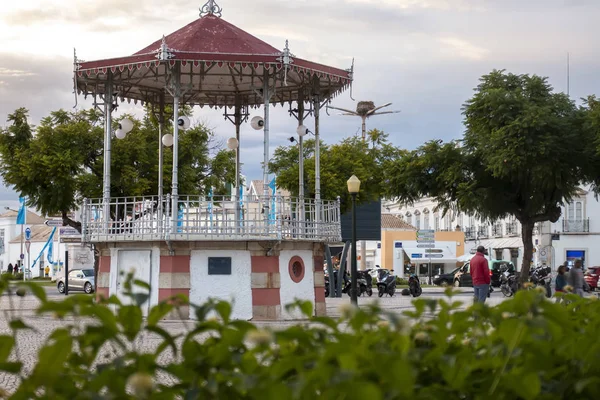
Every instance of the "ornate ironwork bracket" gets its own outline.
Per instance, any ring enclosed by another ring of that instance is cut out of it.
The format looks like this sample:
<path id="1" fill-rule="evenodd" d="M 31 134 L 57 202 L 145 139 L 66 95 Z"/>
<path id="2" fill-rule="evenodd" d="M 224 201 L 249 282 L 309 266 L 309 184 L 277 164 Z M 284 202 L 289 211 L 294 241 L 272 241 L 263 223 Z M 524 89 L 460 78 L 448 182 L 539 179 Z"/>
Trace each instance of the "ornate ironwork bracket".
<path id="1" fill-rule="evenodd" d="M 174 53 L 173 53 L 175 50 L 168 47 L 165 36 L 163 35 L 162 41 L 161 45 L 159 49 L 152 51 L 156 54 L 155 57 L 156 58 L 161 61 L 166 61 L 171 59 L 174 58 Z"/>
<path id="2" fill-rule="evenodd" d="M 346 70 L 348 73 L 349 71 L 350 85 L 350 95 L 349 95 L 352 100 L 355 101 L 355 100 L 353 97 L 353 84 L 354 66 L 354 59 L 353 57 L 351 68 Z"/>
<path id="3" fill-rule="evenodd" d="M 222 9 L 219 5 L 218 6 L 214 0 L 210 0 L 200 8 L 200 11 L 199 16 L 202 17 L 206 15 L 216 15 L 217 17 L 221 17 L 222 15 Z"/>
<path id="4" fill-rule="evenodd" d="M 290 52 L 289 46 L 289 42 L 290 41 L 286 40 L 285 45 L 285 47 L 283 51 L 277 59 L 279 61 L 283 64 L 284 70 L 284 85 L 287 86 L 287 73 L 290 66 L 294 61 L 292 57 L 296 57 Z"/>

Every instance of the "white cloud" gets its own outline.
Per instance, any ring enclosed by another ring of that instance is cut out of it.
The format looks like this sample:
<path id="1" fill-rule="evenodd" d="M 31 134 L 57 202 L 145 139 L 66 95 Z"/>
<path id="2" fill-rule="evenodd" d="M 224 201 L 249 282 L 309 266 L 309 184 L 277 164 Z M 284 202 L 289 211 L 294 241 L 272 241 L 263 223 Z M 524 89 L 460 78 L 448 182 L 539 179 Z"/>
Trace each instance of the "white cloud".
<path id="1" fill-rule="evenodd" d="M 465 40 L 459 38 L 453 37 L 445 37 L 438 40 L 445 46 L 441 48 L 446 54 L 453 55 L 457 55 L 464 58 L 471 60 L 477 61 L 483 59 L 489 52 L 487 49 L 477 46 Z"/>

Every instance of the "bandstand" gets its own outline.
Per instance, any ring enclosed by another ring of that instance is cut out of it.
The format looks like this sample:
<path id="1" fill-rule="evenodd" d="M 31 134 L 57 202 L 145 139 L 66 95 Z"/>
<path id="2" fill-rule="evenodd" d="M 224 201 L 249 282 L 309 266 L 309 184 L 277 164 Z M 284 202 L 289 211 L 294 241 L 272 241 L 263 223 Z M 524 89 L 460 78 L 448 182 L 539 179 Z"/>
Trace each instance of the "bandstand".
<path id="1" fill-rule="evenodd" d="M 128 271 L 151 285 L 150 301 L 143 309 L 175 294 L 187 294 L 192 303 L 201 303 L 211 297 L 234 301 L 232 317 L 242 319 L 289 319 L 298 317 L 283 307 L 296 299 L 309 300 L 315 304 L 315 315 L 325 314 L 323 267 L 325 244 L 341 240 L 339 200 L 325 200 L 320 198 L 319 113 L 321 108 L 352 84 L 352 71 L 330 67 L 298 58 L 291 54 L 287 41 L 283 52 L 223 20 L 220 7 L 212 0 L 201 8 L 200 18 L 130 56 L 86 62 L 74 59 L 76 94 L 94 98 L 94 104 L 103 106 L 105 115 L 103 198 L 85 199 L 82 210 L 82 241 L 96 245 L 100 252 L 97 294 L 122 296 L 122 282 Z M 236 182 L 233 196 L 191 196 L 178 193 L 178 133 L 189 123 L 178 114 L 182 105 L 224 108 L 225 116 L 235 125 L 236 139 L 228 142 L 236 151 Z M 166 104 L 173 104 L 173 132 L 165 134 L 164 119 L 160 119 L 157 140 L 159 151 L 159 182 L 156 196 L 119 198 L 111 197 L 111 139 L 123 137 L 125 126 L 115 134 L 116 125 L 112 120 L 112 112 L 117 101 L 132 101 L 157 106 L 161 117 Z M 299 175 L 300 193 L 298 198 L 271 195 L 267 167 L 269 157 L 269 110 L 275 104 L 289 105 L 290 112 L 298 121 L 299 145 L 307 130 L 303 121 L 309 114 L 315 117 L 315 197 L 308 199 L 303 194 L 303 173 Z M 254 197 L 239 197 L 239 153 L 244 149 L 239 127 L 248 121 L 251 110 L 263 106 L 264 115 L 252 117 L 252 127 L 264 131 L 263 195 Z M 164 145 L 172 145 L 173 157 L 172 184 L 169 192 L 162 187 Z"/>

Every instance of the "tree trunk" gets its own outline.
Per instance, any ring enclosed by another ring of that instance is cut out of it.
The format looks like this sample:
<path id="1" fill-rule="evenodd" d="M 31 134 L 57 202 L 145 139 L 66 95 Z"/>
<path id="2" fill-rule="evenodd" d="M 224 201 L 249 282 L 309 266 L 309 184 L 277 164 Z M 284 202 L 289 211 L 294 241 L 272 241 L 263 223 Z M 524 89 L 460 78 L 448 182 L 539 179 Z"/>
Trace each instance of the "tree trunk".
<path id="1" fill-rule="evenodd" d="M 526 221 L 520 221 L 522 225 L 522 230 L 521 234 L 524 248 L 522 264 L 521 268 L 520 281 L 520 286 L 529 280 L 529 273 L 531 264 L 533 257 L 533 236 L 534 222 L 528 220 Z"/>

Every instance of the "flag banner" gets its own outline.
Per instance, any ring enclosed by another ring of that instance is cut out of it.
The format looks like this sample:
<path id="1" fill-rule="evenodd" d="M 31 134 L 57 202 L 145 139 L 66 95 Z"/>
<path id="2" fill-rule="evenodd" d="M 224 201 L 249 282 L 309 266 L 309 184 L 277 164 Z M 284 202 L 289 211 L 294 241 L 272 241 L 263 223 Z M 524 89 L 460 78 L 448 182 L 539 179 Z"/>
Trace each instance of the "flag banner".
<path id="1" fill-rule="evenodd" d="M 20 207 L 18 211 L 17 219 L 16 224 L 19 225 L 25 225 L 26 223 L 26 205 L 25 207 L 26 198 L 24 197 L 20 197 L 19 199 L 20 203 Z"/>
<path id="2" fill-rule="evenodd" d="M 213 188 L 211 187 L 208 194 L 209 198 L 208 209 L 209 213 L 210 225 L 212 229 L 213 213 Z"/>
<path id="3" fill-rule="evenodd" d="M 243 204 L 244 200 L 243 196 L 244 192 L 244 188 L 241 184 L 240 186 L 239 191 L 239 221 L 243 221 Z"/>
<path id="4" fill-rule="evenodd" d="M 183 220 L 183 204 L 179 204 L 178 208 L 177 221 L 177 228 L 178 226 L 177 232 L 180 233 L 182 232 Z"/>
<path id="5" fill-rule="evenodd" d="M 275 198 L 276 190 L 276 186 L 275 182 L 276 178 L 274 177 L 269 184 L 269 188 L 271 189 L 271 195 L 269 213 L 269 224 L 271 225 L 275 224 L 276 220 L 276 196 Z"/>
<path id="6" fill-rule="evenodd" d="M 100 219 L 99 212 L 99 208 L 95 206 L 92 207 L 93 213 L 92 221 L 98 221 Z"/>
<path id="7" fill-rule="evenodd" d="M 35 266 L 38 260 L 44 256 L 44 252 L 53 241 L 55 232 L 56 232 L 57 227 L 54 227 L 46 243 L 40 252 L 38 256 L 33 262 L 30 269 L 34 269 Z"/>
<path id="8" fill-rule="evenodd" d="M 53 258 L 53 240 L 51 240 L 48 245 L 47 260 L 49 264 L 53 264 L 54 263 Z"/>

